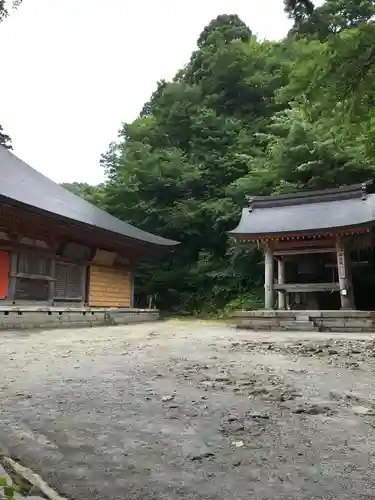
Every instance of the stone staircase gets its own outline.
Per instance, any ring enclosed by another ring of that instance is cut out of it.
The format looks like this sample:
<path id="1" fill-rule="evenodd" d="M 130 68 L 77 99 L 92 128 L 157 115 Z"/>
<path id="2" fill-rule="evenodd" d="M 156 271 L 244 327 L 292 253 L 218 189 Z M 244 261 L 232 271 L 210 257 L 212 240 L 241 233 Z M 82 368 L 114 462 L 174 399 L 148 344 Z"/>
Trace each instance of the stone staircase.
<path id="1" fill-rule="evenodd" d="M 323 311 L 317 310 L 304 311 L 300 310 L 257 310 L 252 311 L 236 311 L 233 316 L 237 328 L 241 328 L 253 330 L 274 331 L 307 331 L 358 332 L 371 332 L 375 333 L 375 311 L 345 310 L 327 310 Z"/>

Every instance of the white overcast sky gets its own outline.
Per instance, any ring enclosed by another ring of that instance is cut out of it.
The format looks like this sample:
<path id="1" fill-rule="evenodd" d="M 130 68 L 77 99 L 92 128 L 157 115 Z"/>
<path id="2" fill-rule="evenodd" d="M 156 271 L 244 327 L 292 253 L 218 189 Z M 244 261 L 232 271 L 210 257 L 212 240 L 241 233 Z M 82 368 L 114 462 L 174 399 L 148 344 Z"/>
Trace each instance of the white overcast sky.
<path id="1" fill-rule="evenodd" d="M 169 79 L 187 62 L 194 48 L 197 37 L 210 20 L 220 14 L 238 14 L 260 38 L 278 39 L 287 33 L 289 23 L 284 13 L 282 0 L 24 0 L 21 8 L 0 25 L 0 123 L 12 138 L 15 153 L 32 166 L 55 181 L 81 181 L 96 183 L 103 181 L 103 171 L 99 164 L 100 154 L 106 151 L 109 142 L 116 139 L 121 122 L 133 120 L 154 89 L 157 81 L 163 78 Z"/>

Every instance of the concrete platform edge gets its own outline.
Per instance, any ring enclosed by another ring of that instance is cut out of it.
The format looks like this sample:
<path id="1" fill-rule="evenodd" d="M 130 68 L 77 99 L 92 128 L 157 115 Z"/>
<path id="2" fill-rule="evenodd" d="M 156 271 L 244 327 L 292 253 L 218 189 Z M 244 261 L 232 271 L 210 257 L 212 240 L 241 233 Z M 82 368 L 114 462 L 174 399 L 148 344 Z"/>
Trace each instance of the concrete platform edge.
<path id="1" fill-rule="evenodd" d="M 0 330 L 12 330 L 37 328 L 50 329 L 77 327 L 111 326 L 159 320 L 159 310 L 155 309 L 135 309 L 131 308 L 127 309 L 110 308 L 106 309 L 92 308 L 34 307 L 27 306 L 23 307 L 10 306 L 6 307 L 2 306 L 0 309 Z"/>

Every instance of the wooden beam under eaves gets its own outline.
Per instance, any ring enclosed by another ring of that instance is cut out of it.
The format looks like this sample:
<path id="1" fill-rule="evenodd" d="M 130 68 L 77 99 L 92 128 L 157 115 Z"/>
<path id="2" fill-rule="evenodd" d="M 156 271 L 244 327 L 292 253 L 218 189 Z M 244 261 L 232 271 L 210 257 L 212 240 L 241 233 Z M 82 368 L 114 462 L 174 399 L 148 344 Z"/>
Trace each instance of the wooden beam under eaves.
<path id="1" fill-rule="evenodd" d="M 299 248 L 301 249 L 279 250 L 273 251 L 273 254 L 275 257 L 280 256 L 280 257 L 285 256 L 311 254 L 336 253 L 336 249 L 334 248 Z"/>

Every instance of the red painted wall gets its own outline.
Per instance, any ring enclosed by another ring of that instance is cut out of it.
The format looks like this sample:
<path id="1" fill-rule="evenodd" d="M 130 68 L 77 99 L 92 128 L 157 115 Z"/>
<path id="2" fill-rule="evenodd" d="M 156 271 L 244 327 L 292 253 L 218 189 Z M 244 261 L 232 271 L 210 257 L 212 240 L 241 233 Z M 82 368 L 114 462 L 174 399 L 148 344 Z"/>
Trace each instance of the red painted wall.
<path id="1" fill-rule="evenodd" d="M 0 251 L 0 299 L 3 299 L 7 297 L 8 290 L 9 268 L 9 262 L 10 258 L 9 253 L 4 251 Z"/>

